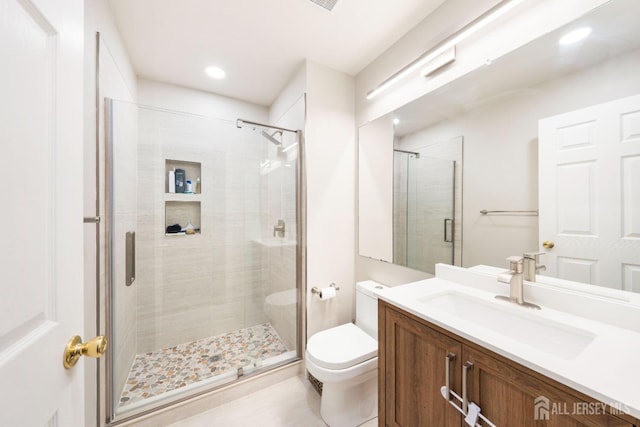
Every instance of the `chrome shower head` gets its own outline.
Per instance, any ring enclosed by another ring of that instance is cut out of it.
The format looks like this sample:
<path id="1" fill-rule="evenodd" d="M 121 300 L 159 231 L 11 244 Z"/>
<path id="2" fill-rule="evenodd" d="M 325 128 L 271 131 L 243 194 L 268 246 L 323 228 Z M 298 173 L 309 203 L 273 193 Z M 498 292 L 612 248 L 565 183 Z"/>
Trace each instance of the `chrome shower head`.
<path id="1" fill-rule="evenodd" d="M 338 0 L 309 0 L 313 3 L 324 8 L 325 9 L 329 11 L 332 11 L 336 4 Z"/>
<path id="2" fill-rule="evenodd" d="M 277 146 L 282 146 L 282 131 L 278 130 L 276 131 L 272 134 L 270 134 L 263 130 L 262 132 L 261 130 L 261 135 Z M 278 134 L 280 134 L 280 141 L 278 141 L 274 136 Z"/>

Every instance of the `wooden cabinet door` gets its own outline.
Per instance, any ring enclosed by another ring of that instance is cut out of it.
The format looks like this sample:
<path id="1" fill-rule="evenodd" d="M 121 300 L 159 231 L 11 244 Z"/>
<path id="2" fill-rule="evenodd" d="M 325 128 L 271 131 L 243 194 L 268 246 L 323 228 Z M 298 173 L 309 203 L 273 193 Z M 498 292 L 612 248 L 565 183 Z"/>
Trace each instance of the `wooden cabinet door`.
<path id="1" fill-rule="evenodd" d="M 632 424 L 604 412 L 596 401 L 585 402 L 516 368 L 514 363 L 504 360 L 498 360 L 485 352 L 464 345 L 461 363 L 468 361 L 474 364 L 468 376 L 469 400 L 480 406 L 482 414 L 498 427 L 509 426 L 530 427 L 569 427 L 588 426 L 592 427 L 621 426 L 634 427 Z"/>
<path id="2" fill-rule="evenodd" d="M 441 395 L 440 389 L 445 383 L 446 356 L 450 353 L 456 355 L 450 364 L 450 388 L 460 394 L 461 377 L 460 360 L 462 355 L 460 343 L 391 308 L 382 301 L 380 305 L 379 349 L 380 377 L 380 424 L 390 426 L 461 427 L 461 416 Z"/>

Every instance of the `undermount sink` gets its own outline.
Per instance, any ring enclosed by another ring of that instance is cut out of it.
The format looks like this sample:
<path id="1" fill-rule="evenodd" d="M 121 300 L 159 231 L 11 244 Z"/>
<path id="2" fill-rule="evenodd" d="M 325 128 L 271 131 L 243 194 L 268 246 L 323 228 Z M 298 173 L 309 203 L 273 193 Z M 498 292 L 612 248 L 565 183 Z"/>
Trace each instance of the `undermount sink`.
<path id="1" fill-rule="evenodd" d="M 595 338 L 594 333 L 547 319 L 522 307 L 510 306 L 508 302 L 502 302 L 480 298 L 460 292 L 451 291 L 416 299 L 430 310 L 436 310 L 488 329 L 512 340 L 559 357 L 570 359 L 577 357 Z"/>

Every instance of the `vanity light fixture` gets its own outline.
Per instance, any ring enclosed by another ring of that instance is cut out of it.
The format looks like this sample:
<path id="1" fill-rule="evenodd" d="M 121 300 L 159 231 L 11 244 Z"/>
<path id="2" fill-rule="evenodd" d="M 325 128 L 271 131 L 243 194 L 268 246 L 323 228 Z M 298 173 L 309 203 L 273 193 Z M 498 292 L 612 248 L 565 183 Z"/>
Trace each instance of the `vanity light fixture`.
<path id="1" fill-rule="evenodd" d="M 504 0 L 499 3 L 484 13 L 457 32 L 453 34 L 406 66 L 385 80 L 372 90 L 367 93 L 366 98 L 371 99 L 387 89 L 423 66 L 446 52 L 460 42 L 466 39 L 515 7 L 525 0 Z"/>
<path id="2" fill-rule="evenodd" d="M 215 79 L 223 79 L 226 75 L 225 71 L 218 67 L 214 66 L 210 66 L 205 69 L 206 74 Z"/>
<path id="3" fill-rule="evenodd" d="M 591 28 L 587 27 L 583 27 L 578 29 L 577 29 L 570 32 L 561 37 L 558 43 L 561 45 L 567 45 L 575 43 L 582 40 L 588 36 L 592 32 Z"/>
<path id="4" fill-rule="evenodd" d="M 396 125 L 397 125 L 401 122 L 400 121 L 398 118 L 394 118 L 393 120 L 393 124 Z"/>
<path id="5" fill-rule="evenodd" d="M 451 63 L 455 62 L 456 54 L 456 50 L 455 45 L 437 57 L 430 61 L 424 66 L 420 72 L 420 75 L 425 78 L 430 76 L 443 68 Z"/>

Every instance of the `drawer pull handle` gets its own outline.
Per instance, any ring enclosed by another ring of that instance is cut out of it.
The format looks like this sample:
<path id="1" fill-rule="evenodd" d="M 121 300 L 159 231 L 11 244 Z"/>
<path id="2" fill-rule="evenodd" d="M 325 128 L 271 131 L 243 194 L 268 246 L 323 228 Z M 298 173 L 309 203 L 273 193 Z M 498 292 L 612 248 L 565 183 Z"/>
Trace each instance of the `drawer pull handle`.
<path id="1" fill-rule="evenodd" d="M 468 404 L 469 406 L 468 397 L 468 371 L 473 367 L 473 363 L 468 361 L 463 365 L 462 380 L 462 408 L 464 413 L 467 414 L 468 412 Z"/>
<path id="2" fill-rule="evenodd" d="M 451 400 L 450 387 L 450 367 L 451 363 L 455 360 L 456 355 L 452 353 L 448 353 L 445 357 L 445 385 L 446 391 L 445 398 L 450 401 Z"/>
<path id="3" fill-rule="evenodd" d="M 468 425 L 478 427 L 488 426 L 491 427 L 497 427 L 481 413 L 481 408 L 474 403 L 468 401 L 467 382 L 469 370 L 473 367 L 473 363 L 467 361 L 463 366 L 463 388 L 462 397 L 450 389 L 450 363 L 455 360 L 455 354 L 449 352 L 445 357 L 445 384 L 440 390 L 443 397 L 459 412 L 465 416 L 464 422 Z M 481 420 L 485 423 L 482 426 L 477 420 Z M 453 400 L 460 402 L 460 405 Z"/>

